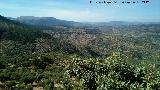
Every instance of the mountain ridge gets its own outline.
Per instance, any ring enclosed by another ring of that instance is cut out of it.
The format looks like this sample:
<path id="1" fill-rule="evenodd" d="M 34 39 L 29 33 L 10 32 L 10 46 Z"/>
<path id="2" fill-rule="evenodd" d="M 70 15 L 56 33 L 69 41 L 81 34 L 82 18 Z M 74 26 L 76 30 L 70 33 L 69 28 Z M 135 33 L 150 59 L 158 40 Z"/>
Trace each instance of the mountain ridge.
<path id="1" fill-rule="evenodd" d="M 36 26 L 49 27 L 59 26 L 70 27 L 77 27 L 92 26 L 119 26 L 126 25 L 124 26 L 128 25 L 126 26 L 131 25 L 135 25 L 150 24 L 160 24 L 160 22 L 137 22 L 121 21 L 110 21 L 106 22 L 108 21 L 104 22 L 82 22 L 70 21 L 54 18 L 56 17 L 44 17 L 28 16 L 21 16 L 16 18 L 8 17 L 8 19 L 12 20 L 17 21 L 24 24 Z"/>
<path id="2" fill-rule="evenodd" d="M 25 24 L 39 26 L 44 26 L 48 27 L 59 26 L 71 27 L 74 26 L 72 27 L 77 26 L 83 26 L 84 24 L 79 22 L 71 21 L 64 20 L 53 18 L 55 17 L 42 17 L 28 16 L 19 16 L 21 17 L 14 18 L 8 17 L 9 19 L 20 22 Z"/>

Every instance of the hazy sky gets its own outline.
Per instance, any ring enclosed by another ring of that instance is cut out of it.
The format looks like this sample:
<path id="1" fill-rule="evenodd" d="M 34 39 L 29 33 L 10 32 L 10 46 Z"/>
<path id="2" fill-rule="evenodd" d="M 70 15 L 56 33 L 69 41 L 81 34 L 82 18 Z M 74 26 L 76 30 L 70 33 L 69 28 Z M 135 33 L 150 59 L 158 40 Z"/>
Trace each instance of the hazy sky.
<path id="1" fill-rule="evenodd" d="M 90 0 L 0 0 L 0 14 L 4 16 L 10 17 L 27 16 L 49 17 L 54 17 L 60 19 L 76 21 L 80 21 L 85 22 L 83 21 L 94 22 L 101 22 L 114 21 L 118 21 L 122 20 L 123 21 L 134 21 L 149 22 L 153 21 L 156 22 L 160 22 L 160 0 L 148 0 L 151 2 L 146 4 L 144 4 L 140 2 L 144 0 L 117 0 L 118 2 L 127 1 L 139 1 L 139 3 L 133 4 L 124 4 L 120 3 L 114 4 L 98 4 L 94 3 L 90 4 L 89 2 Z M 103 0 L 91 0 L 93 1 L 105 1 Z M 115 0 L 104 0 L 107 1 L 117 1 Z"/>

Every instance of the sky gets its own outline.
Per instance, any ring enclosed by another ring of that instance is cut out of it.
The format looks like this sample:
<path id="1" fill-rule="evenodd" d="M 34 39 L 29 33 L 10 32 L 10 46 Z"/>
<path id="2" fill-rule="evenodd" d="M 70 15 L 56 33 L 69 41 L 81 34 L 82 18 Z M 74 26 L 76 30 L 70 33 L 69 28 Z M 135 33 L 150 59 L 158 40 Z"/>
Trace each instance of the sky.
<path id="1" fill-rule="evenodd" d="M 144 0 L 118 0 L 116 1 L 119 3 L 113 3 L 109 4 L 105 3 L 98 4 L 94 2 L 105 1 L 110 1 L 112 2 L 117 0 L 114 0 L 0 0 L 0 15 L 2 15 L 8 17 L 30 16 L 43 17 L 54 17 L 58 19 L 73 21 L 84 22 L 100 22 L 117 21 L 121 21 L 140 22 L 160 22 L 160 0 L 147 0 L 151 2 L 143 4 L 142 2 Z M 132 1 L 138 2 L 136 1 L 140 2 L 138 3 L 132 4 L 134 3 L 126 4 L 128 3 L 122 4 L 121 2 L 123 1 L 129 1 L 134 2 Z M 89 2 L 92 1 L 92 3 Z"/>

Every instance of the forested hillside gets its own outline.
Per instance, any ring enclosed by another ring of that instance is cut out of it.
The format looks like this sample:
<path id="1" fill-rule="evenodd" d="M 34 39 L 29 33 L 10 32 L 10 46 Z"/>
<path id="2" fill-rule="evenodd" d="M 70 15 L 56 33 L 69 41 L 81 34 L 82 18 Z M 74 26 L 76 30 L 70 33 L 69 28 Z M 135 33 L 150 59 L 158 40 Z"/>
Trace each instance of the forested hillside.
<path id="1" fill-rule="evenodd" d="M 50 27 L 43 27 L 31 26 L 15 21 L 10 20 L 0 15 L 0 90 L 159 90 L 160 88 L 160 24 L 146 24 L 114 26 L 108 26 L 106 25 L 102 26 L 66 27 L 62 26 Z"/>

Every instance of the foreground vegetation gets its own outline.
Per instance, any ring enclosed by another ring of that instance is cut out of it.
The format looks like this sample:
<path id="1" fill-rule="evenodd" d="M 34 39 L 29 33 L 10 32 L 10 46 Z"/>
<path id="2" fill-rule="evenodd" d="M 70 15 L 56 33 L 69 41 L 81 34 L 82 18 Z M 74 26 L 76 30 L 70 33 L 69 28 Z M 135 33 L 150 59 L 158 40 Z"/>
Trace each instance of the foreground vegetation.
<path id="1" fill-rule="evenodd" d="M 53 90 L 57 89 L 68 90 L 85 90 L 83 89 L 92 90 L 99 90 L 110 89 L 108 90 L 117 89 L 123 89 L 128 90 L 133 89 L 160 89 L 160 72 L 155 69 L 157 68 L 153 65 L 149 64 L 147 68 L 144 66 L 148 65 L 143 63 L 135 66 L 127 64 L 120 56 L 114 54 L 106 59 L 99 59 L 82 57 L 75 55 L 71 55 L 56 53 L 51 53 L 43 54 L 45 53 L 41 54 L 38 54 L 19 56 L 16 57 L 11 60 L 7 60 L 1 61 L 0 81 L 1 81 L 3 87 L 7 89 L 11 89 L 22 90 L 20 89 L 32 90 L 33 87 L 42 87 L 46 90 Z"/>
<path id="2" fill-rule="evenodd" d="M 56 90 L 160 90 L 160 71 L 159 67 L 160 55 L 160 51 L 158 47 L 160 46 L 160 25 L 147 25 L 127 26 L 123 26 L 116 28 L 114 27 L 114 30 L 110 30 L 110 28 L 113 29 L 113 27 L 102 26 L 106 28 L 98 30 L 89 30 L 73 28 L 62 29 L 56 28 L 49 28 L 52 30 L 45 30 L 45 32 L 38 28 L 34 27 L 30 27 L 14 21 L 9 20 L 4 17 L 0 16 L 0 58 L 0 89 L 9 90 L 31 90 L 35 89 Z M 43 29 L 47 29 L 44 26 Z"/>

